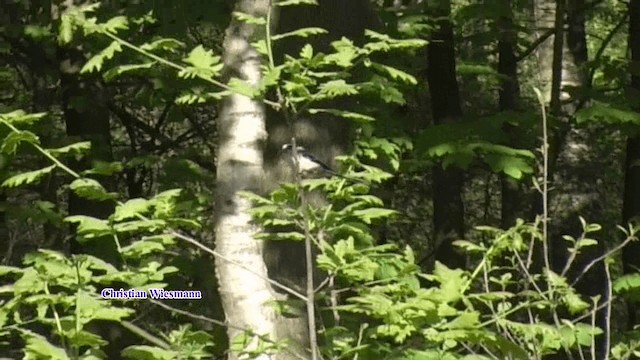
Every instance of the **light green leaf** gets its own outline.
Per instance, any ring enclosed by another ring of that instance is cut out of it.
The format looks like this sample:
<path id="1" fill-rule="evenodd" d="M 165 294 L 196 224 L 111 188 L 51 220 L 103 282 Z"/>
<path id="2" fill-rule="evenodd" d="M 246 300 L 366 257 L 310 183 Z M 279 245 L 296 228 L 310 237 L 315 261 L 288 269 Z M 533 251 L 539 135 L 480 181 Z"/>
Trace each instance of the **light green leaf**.
<path id="1" fill-rule="evenodd" d="M 313 57 L 313 49 L 312 45 L 308 44 L 307 44 L 301 49 L 300 56 L 301 58 L 309 60 L 310 59 Z"/>
<path id="2" fill-rule="evenodd" d="M 62 147 L 54 149 L 47 149 L 53 155 L 73 154 L 84 153 L 88 151 L 91 147 L 91 142 L 86 141 L 84 142 L 80 142 L 72 144 Z"/>
<path id="3" fill-rule="evenodd" d="M 317 0 L 283 0 L 276 2 L 272 5 L 282 7 L 288 6 L 292 6 L 304 4 L 311 5 L 318 5 Z"/>
<path id="4" fill-rule="evenodd" d="M 77 230 L 78 234 L 83 236 L 86 238 L 90 238 L 103 236 L 112 233 L 112 230 L 107 221 L 83 215 L 73 215 L 65 218 L 64 222 L 77 223 L 78 225 Z"/>
<path id="5" fill-rule="evenodd" d="M 637 125 L 640 124 L 640 113 L 629 109 L 618 108 L 610 105 L 595 101 L 594 101 L 591 106 L 579 110 L 576 115 L 576 119 L 578 123 L 599 121 L 603 121 L 608 124 L 622 124 L 629 123 Z"/>
<path id="6" fill-rule="evenodd" d="M 260 93 L 254 87 L 250 85 L 246 82 L 237 78 L 231 78 L 227 85 L 236 93 L 252 98 L 256 97 Z"/>
<path id="7" fill-rule="evenodd" d="M 122 51 L 122 48 L 119 42 L 113 41 L 108 47 L 104 49 L 100 52 L 87 61 L 83 67 L 80 72 L 83 73 L 90 73 L 96 71 L 100 71 L 103 65 L 104 61 L 112 58 L 117 53 Z"/>
<path id="8" fill-rule="evenodd" d="M 87 178 L 80 178 L 73 181 L 70 185 L 70 189 L 77 195 L 85 199 L 103 201 L 117 198 L 117 194 L 109 193 L 106 190 L 99 182 L 93 179 Z"/>
<path id="9" fill-rule="evenodd" d="M 284 38 L 291 37 L 298 37 L 305 38 L 316 35 L 325 34 L 329 32 L 323 28 L 315 27 L 309 27 L 307 28 L 302 28 L 292 31 L 272 36 L 272 40 L 276 41 Z"/>
<path id="10" fill-rule="evenodd" d="M 312 114 L 323 113 L 328 113 L 340 117 L 347 119 L 352 120 L 358 123 L 367 123 L 375 121 L 375 118 L 370 116 L 354 112 L 334 109 L 322 109 L 312 108 L 307 111 Z"/>
<path id="11" fill-rule="evenodd" d="M 128 21 L 127 17 L 123 16 L 117 16 L 110 19 L 105 23 L 100 25 L 101 30 L 106 32 L 115 34 L 119 30 L 124 30 L 128 29 Z"/>
<path id="12" fill-rule="evenodd" d="M 12 132 L 8 134 L 2 142 L 2 144 L 0 147 L 0 152 L 10 155 L 15 153 L 18 147 L 22 142 L 26 142 L 32 144 L 39 144 L 39 140 L 38 136 L 33 133 L 29 131 L 22 131 L 18 132 Z"/>
<path id="13" fill-rule="evenodd" d="M 266 25 L 266 19 L 262 17 L 255 17 L 249 14 L 244 13 L 240 12 L 233 12 L 232 14 L 234 18 L 238 20 L 248 24 L 259 25 Z"/>
<path id="14" fill-rule="evenodd" d="M 66 354 L 65 350 L 52 344 L 43 336 L 28 330 L 24 330 L 20 330 L 22 337 L 26 344 L 24 349 L 25 355 L 25 359 L 37 359 L 60 360 L 69 360 L 69 358 Z"/>
<path id="15" fill-rule="evenodd" d="M 346 83 L 345 80 L 339 79 L 341 80 L 332 80 L 327 82 L 320 85 L 320 94 L 325 96 L 334 97 L 350 95 L 355 95 L 359 93 L 355 85 Z"/>
<path id="16" fill-rule="evenodd" d="M 36 170 L 18 174 L 11 177 L 3 182 L 1 186 L 9 188 L 13 187 L 17 187 L 24 184 L 30 184 L 35 182 L 41 177 L 48 174 L 56 168 L 56 165 L 52 165 L 38 170 Z"/>
<path id="17" fill-rule="evenodd" d="M 154 61 L 142 64 L 138 64 L 120 65 L 110 69 L 103 74 L 103 76 L 106 81 L 110 81 L 123 74 L 131 72 L 135 72 L 137 70 L 144 69 L 148 69 L 154 66 L 157 63 Z"/>
<path id="18" fill-rule="evenodd" d="M 135 242 L 130 245 L 123 247 L 121 250 L 122 255 L 126 257 L 133 258 L 140 258 L 143 256 L 153 253 L 157 253 L 161 252 L 165 250 L 164 244 L 158 242 L 145 240 L 141 240 Z"/>
<path id="19" fill-rule="evenodd" d="M 157 40 L 150 43 L 143 44 L 140 48 L 146 51 L 163 50 L 167 50 L 173 53 L 177 49 L 183 48 L 185 45 L 184 43 L 175 39 L 169 38 L 164 38 Z"/>
<path id="20" fill-rule="evenodd" d="M 369 64 L 372 68 L 385 74 L 395 80 L 399 80 L 407 84 L 416 85 L 417 81 L 415 77 L 405 72 L 387 65 L 369 62 Z"/>
<path id="21" fill-rule="evenodd" d="M 30 125 L 35 123 L 45 117 L 47 113 L 33 113 L 29 114 L 22 110 L 17 110 L 4 114 L 0 114 L 0 121 L 5 121 L 10 124 L 15 125 Z"/>
<path id="22" fill-rule="evenodd" d="M 217 76 L 223 67 L 220 56 L 214 56 L 212 50 L 205 50 L 203 46 L 199 45 L 192 50 L 184 61 L 192 65 L 192 67 L 187 67 L 179 72 L 179 76 L 186 78 L 192 78 L 198 76 L 209 78 Z"/>
<path id="23" fill-rule="evenodd" d="M 123 204 L 117 206 L 113 215 L 114 221 L 121 221 L 129 218 L 133 218 L 148 211 L 152 204 L 152 202 L 148 200 L 140 198 L 131 199 Z"/>
<path id="24" fill-rule="evenodd" d="M 354 211 L 353 215 L 361 219 L 364 223 L 370 224 L 372 220 L 382 218 L 387 218 L 398 213 L 397 211 L 389 209 L 379 208 L 369 208 L 365 209 L 359 210 Z"/>

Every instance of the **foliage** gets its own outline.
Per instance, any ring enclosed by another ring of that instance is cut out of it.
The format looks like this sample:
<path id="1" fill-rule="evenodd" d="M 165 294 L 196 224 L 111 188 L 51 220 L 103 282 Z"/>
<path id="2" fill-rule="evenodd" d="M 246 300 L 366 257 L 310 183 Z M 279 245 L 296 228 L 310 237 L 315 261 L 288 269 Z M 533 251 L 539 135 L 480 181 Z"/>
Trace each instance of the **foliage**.
<path id="1" fill-rule="evenodd" d="M 1 68 L 0 171 L 7 220 L 37 228 L 35 237 L 45 238 L 55 231 L 84 245 L 112 243 L 118 252 L 116 264 L 89 254 L 67 255 L 62 242 L 29 244 L 21 266 L 0 266 L 3 282 L 0 310 L 0 335 L 21 342 L 25 358 L 107 358 L 103 321 L 132 330 L 140 343 L 122 349 L 121 356 L 134 359 L 196 359 L 212 357 L 220 340 L 180 319 L 166 318 L 140 302 L 101 299 L 100 287 L 147 289 L 195 286 L 198 276 L 205 276 L 193 251 L 176 242 L 195 234 L 207 236 L 206 220 L 213 201 L 213 168 L 203 167 L 215 157 L 215 105 L 230 94 L 241 94 L 263 102 L 293 122 L 308 115 L 323 114 L 349 121 L 359 130 L 353 154 L 338 158 L 346 178 L 310 179 L 283 185 L 267 196 L 245 194 L 256 203 L 252 216 L 268 230 L 258 236 L 269 241 L 313 241 L 319 252 L 316 261 L 324 277 L 315 297 L 321 307 L 323 353 L 327 358 L 400 359 L 539 358 L 557 353 L 588 351 L 602 331 L 588 322 L 603 299 L 587 299 L 577 294 L 567 271 L 532 271 L 530 251 L 545 240 L 539 223 L 518 222 L 513 228 L 478 227 L 477 240 L 456 242 L 471 258 L 472 269 L 451 269 L 440 263 L 428 272 L 410 246 L 400 247 L 396 244 L 422 242 L 418 236 L 382 241 L 382 227 L 400 227 L 410 208 L 387 209 L 383 194 L 393 176 L 429 182 L 425 164 L 483 171 L 525 182 L 535 171 L 538 118 L 525 97 L 523 112 L 498 112 L 486 103 L 502 76 L 495 72 L 495 42 L 501 32 L 499 22 L 511 12 L 502 4 L 455 2 L 452 16 L 458 28 L 459 51 L 472 46 L 483 60 L 459 58 L 458 75 L 470 89 L 474 79 L 481 90 L 468 97 L 466 107 L 474 110 L 460 123 L 411 128 L 411 122 L 426 123 L 421 105 L 425 40 L 436 22 L 423 8 L 385 8 L 381 18 L 386 28 L 366 31 L 364 44 L 345 37 L 332 42 L 326 54 L 307 44 L 277 64 L 272 47 L 289 38 L 312 39 L 328 32 L 320 27 L 304 27 L 287 33 L 269 34 L 272 19 L 228 11 L 226 2 L 185 1 L 173 4 L 95 4 L 89 2 L 60 11 L 59 20 L 36 24 L 43 12 L 35 8 L 16 25 L 7 26 L 0 53 L 6 55 L 9 47 L 41 51 L 11 58 L 7 63 L 34 62 L 38 68 Z M 38 95 L 58 86 L 55 52 L 75 47 L 89 57 L 74 76 L 83 81 L 98 83 L 109 90 L 108 107 L 118 122 L 112 125 L 114 162 L 91 160 L 92 142 L 61 135 L 62 116 L 56 104 L 43 106 Z M 603 125 L 637 134 L 638 116 L 633 92 L 621 97 L 630 65 L 621 46 L 608 46 L 606 38 L 589 39 L 591 50 L 602 44 L 604 50 L 587 64 L 594 87 L 566 89 L 586 101 L 573 120 L 582 126 Z M 254 39 L 254 47 L 264 59 L 260 86 L 252 88 L 241 79 L 223 77 L 220 28 L 231 18 L 264 28 L 265 37 Z M 253 357 L 287 348 L 247 331 L 231 341 L 230 351 Z M 625 38 L 611 24 L 620 21 L 621 5 L 609 2 L 591 17 L 592 32 L 611 31 L 616 39 Z M 65 213 L 69 193 L 86 200 L 114 205 L 105 218 Z M 639 357 L 640 340 L 637 328 L 616 337 L 610 355 L 617 360 Z M 571 254 L 587 252 L 598 244 L 591 236 L 600 227 L 582 220 L 582 235 L 564 237 Z M 639 301 L 638 273 L 617 277 L 612 291 L 631 302 Z M 516 25 L 518 54 L 525 54 L 535 39 L 525 26 Z M 345 109 L 326 106 L 332 100 L 349 98 L 359 105 Z M 530 84 L 529 58 L 521 60 L 524 88 Z M 278 7 L 313 4 L 314 0 L 274 1 Z M 311 205 L 305 196 L 321 193 L 328 203 Z M 203 12 L 218 23 L 194 26 Z M 410 198 L 426 197 L 418 187 L 403 190 Z M 12 109 L 29 107 L 49 111 L 32 114 Z M 516 20 L 529 12 L 521 4 L 515 7 Z M 27 84 L 49 83 L 48 87 L 27 90 Z M 82 171 L 73 169 L 82 160 L 92 165 Z M 180 22 L 164 21 L 178 9 Z M 415 119 L 395 112 L 409 107 Z M 6 40 L 12 37 L 28 39 L 27 45 Z M 429 211 L 419 211 L 419 221 L 424 223 Z M 128 321 L 135 316 L 143 321 L 140 327 Z M 259 349 L 246 349 L 258 337 Z M 629 228 L 627 239 L 634 238 L 635 228 Z M 28 73 L 33 79 L 17 81 Z M 407 156 L 419 166 L 410 167 Z"/>

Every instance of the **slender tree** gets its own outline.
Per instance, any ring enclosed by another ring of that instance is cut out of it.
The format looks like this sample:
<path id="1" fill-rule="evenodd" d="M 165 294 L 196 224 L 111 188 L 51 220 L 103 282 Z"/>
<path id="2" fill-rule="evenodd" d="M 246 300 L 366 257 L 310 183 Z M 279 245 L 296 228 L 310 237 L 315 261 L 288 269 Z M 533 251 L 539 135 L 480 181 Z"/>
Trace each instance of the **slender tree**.
<path id="1" fill-rule="evenodd" d="M 623 223 L 631 222 L 636 217 L 640 215 L 640 165 L 640 135 L 636 134 L 629 135 L 626 145 L 626 150 L 624 187 L 622 217 Z M 628 5 L 629 19 L 629 37 L 628 42 L 631 55 L 631 61 L 636 62 L 640 61 L 640 0 L 631 0 Z M 623 249 L 623 262 L 624 272 L 628 274 L 639 271 L 638 260 L 640 257 L 640 243 L 633 242 Z M 631 329 L 638 323 L 636 307 L 630 301 L 629 306 L 629 319 L 627 323 L 628 328 Z M 636 72 L 631 72 L 631 89 L 635 92 L 636 100 L 640 90 L 640 75 Z M 631 105 L 638 111 L 640 111 L 640 101 Z"/>
<path id="2" fill-rule="evenodd" d="M 448 18 L 451 12 L 451 4 L 449 0 L 438 1 L 430 9 L 431 15 L 438 19 L 435 31 L 432 33 L 427 52 L 428 69 L 427 74 L 433 120 L 435 125 L 458 122 L 462 115 L 459 91 L 456 75 L 456 67 L 455 48 L 452 24 Z M 440 165 L 436 165 L 433 170 L 433 222 L 436 245 L 436 259 L 452 267 L 462 267 L 466 264 L 464 256 L 455 251 L 452 242 L 464 236 L 464 209 L 461 195 L 463 183 L 463 173 L 461 169 L 451 167 L 446 169 Z"/>
<path id="3" fill-rule="evenodd" d="M 242 191 L 260 192 L 264 178 L 263 163 L 263 146 L 267 137 L 265 122 L 265 110 L 261 102 L 239 94 L 232 94 L 224 102 L 217 122 L 219 138 L 217 161 L 216 208 L 216 250 L 219 255 L 216 259 L 216 270 L 222 302 L 227 322 L 233 325 L 228 328 L 228 336 L 231 342 L 245 330 L 253 338 L 246 351 L 258 348 L 258 342 L 283 341 L 278 331 L 277 320 L 281 317 L 273 306 L 275 301 L 282 299 L 274 290 L 268 280 L 267 268 L 263 259 L 263 241 L 254 238 L 259 230 L 252 222 L 250 212 L 251 202 L 240 195 Z M 265 34 L 256 26 L 234 20 L 227 29 L 224 45 L 224 60 L 227 77 L 236 77 L 245 81 L 251 86 L 256 86 L 261 78 L 261 58 L 250 43 Z M 304 351 L 306 334 L 298 332 L 298 338 L 289 340 L 292 345 L 287 351 L 276 355 L 262 354 L 255 359 L 291 359 L 306 356 Z M 266 17 L 270 9 L 270 0 L 238 0 L 236 11 L 259 17 Z M 238 359 L 238 354 L 231 352 L 228 359 Z"/>

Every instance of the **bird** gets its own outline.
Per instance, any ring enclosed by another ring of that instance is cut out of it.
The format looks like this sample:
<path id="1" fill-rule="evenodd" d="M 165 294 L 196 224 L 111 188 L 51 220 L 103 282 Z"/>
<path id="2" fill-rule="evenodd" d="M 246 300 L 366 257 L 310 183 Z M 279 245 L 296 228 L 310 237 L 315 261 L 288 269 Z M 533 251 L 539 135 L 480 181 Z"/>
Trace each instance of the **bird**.
<path id="1" fill-rule="evenodd" d="M 331 175 L 341 176 L 326 164 L 320 160 L 310 152 L 301 146 L 296 146 L 297 160 L 297 165 L 300 173 L 306 173 L 320 171 L 327 173 Z M 293 144 L 284 144 L 280 152 L 287 155 L 289 161 L 293 163 L 294 157 Z"/>
<path id="2" fill-rule="evenodd" d="M 360 183 L 366 184 L 364 181 L 343 175 L 338 173 L 325 163 L 320 160 L 314 155 L 303 147 L 297 145 L 295 153 L 297 153 L 297 166 L 299 173 L 303 174 L 323 172 L 325 175 L 334 176 Z M 282 154 L 286 154 L 290 163 L 295 167 L 293 145 L 291 144 L 284 144 L 280 152 Z"/>

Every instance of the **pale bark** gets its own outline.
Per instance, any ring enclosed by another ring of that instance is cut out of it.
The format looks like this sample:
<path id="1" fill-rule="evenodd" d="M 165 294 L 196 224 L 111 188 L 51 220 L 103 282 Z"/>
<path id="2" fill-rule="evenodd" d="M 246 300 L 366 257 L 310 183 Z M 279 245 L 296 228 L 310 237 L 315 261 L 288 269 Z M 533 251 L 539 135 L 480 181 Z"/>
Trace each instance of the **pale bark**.
<path id="1" fill-rule="evenodd" d="M 260 192 L 264 175 L 263 166 L 263 146 L 267 137 L 265 126 L 265 112 L 262 103 L 234 93 L 224 102 L 218 122 L 219 146 L 217 162 L 216 231 L 216 250 L 221 256 L 216 258 L 216 272 L 220 286 L 220 292 L 227 323 L 231 325 L 227 330 L 231 342 L 245 329 L 279 343 L 283 340 L 277 334 L 277 321 L 279 317 L 273 303 L 280 298 L 267 281 L 267 269 L 263 260 L 263 242 L 254 238 L 259 229 L 252 221 L 250 214 L 251 203 L 240 195 L 241 191 Z M 260 81 L 260 56 L 249 44 L 261 34 L 260 29 L 234 20 L 228 28 L 224 44 L 224 59 L 228 76 L 237 76 L 254 86 Z M 259 17 L 265 16 L 269 10 L 269 0 L 239 0 L 235 10 Z M 293 339 L 290 351 L 273 355 L 263 354 L 254 359 L 288 359 L 305 357 L 302 353 L 302 339 Z M 246 350 L 255 349 L 259 340 L 254 337 Z M 239 354 L 229 353 L 229 359 L 237 359 Z M 297 357 L 291 352 L 299 352 Z"/>

